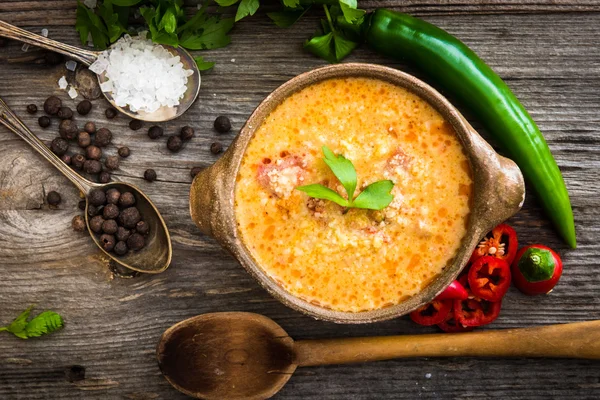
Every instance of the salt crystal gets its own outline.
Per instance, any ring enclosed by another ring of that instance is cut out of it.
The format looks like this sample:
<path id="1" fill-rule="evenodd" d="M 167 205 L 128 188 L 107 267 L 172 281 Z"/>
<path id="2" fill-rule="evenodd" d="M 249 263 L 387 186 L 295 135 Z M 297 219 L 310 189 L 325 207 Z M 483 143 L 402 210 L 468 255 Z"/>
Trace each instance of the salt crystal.
<path id="1" fill-rule="evenodd" d="M 84 0 L 83 3 L 86 6 L 91 9 L 95 8 L 97 5 L 97 0 Z"/>
<path id="2" fill-rule="evenodd" d="M 232 58 L 231 61 L 233 63 L 235 63 L 236 59 L 234 58 Z"/>
<path id="3" fill-rule="evenodd" d="M 78 95 L 78 93 L 74 87 L 72 86 L 71 86 L 68 92 L 68 96 L 69 95 L 71 99 L 75 99 Z"/>
<path id="4" fill-rule="evenodd" d="M 425 378 L 428 379 L 429 379 L 433 376 L 432 375 L 431 373 L 427 373 L 426 375 L 425 373 Z"/>
<path id="5" fill-rule="evenodd" d="M 24 43 L 21 49 L 23 52 L 27 52 L 29 48 L 29 44 L 25 43 L 25 45 Z"/>
<path id="6" fill-rule="evenodd" d="M 75 71 L 77 66 L 77 62 L 73 61 L 74 60 L 70 60 L 66 62 L 65 65 L 67 69 L 67 70 L 71 71 Z"/>
<path id="7" fill-rule="evenodd" d="M 48 29 L 44 28 L 41 30 L 41 34 L 42 36 L 47 38 L 48 37 L 48 33 L 49 33 Z"/>
<path id="8" fill-rule="evenodd" d="M 58 85 L 61 90 L 65 90 L 67 88 L 68 84 L 67 80 L 66 80 L 65 76 L 63 76 L 59 79 L 58 84 Z"/>

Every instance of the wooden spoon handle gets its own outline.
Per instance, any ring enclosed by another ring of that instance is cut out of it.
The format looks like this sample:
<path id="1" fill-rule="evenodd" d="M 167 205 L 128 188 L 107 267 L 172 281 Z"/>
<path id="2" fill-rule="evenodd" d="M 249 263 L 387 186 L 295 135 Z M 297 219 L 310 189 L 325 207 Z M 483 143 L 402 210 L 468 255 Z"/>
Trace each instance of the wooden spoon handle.
<path id="1" fill-rule="evenodd" d="M 473 332 L 474 333 L 415 335 L 297 341 L 294 346 L 296 353 L 295 365 L 306 366 L 352 363 L 411 357 L 458 357 L 462 356 L 479 357 L 542 357 L 600 359 L 600 321 L 583 322 L 527 328 Z"/>

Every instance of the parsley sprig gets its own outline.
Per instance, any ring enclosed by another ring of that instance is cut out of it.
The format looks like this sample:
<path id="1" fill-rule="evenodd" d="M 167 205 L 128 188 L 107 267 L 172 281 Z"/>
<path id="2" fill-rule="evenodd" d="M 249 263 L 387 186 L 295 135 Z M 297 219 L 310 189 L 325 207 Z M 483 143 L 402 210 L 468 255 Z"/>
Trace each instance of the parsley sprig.
<path id="1" fill-rule="evenodd" d="M 310 197 L 332 201 L 343 207 L 380 210 L 388 206 L 394 198 L 390 193 L 394 185 L 392 181 L 388 180 L 382 180 L 370 184 L 354 199 L 354 195 L 357 185 L 357 175 L 353 163 L 342 155 L 335 155 L 327 146 L 323 146 L 324 161 L 346 190 L 347 198 L 345 198 L 335 191 L 327 187 L 320 184 L 315 184 L 300 186 L 295 189 L 307 193 Z"/>
<path id="2" fill-rule="evenodd" d="M 28 321 L 27 321 L 34 306 L 32 305 L 24 311 L 9 325 L 4 327 L 0 327 L 0 331 L 7 331 L 22 339 L 27 339 L 40 336 L 51 333 L 63 327 L 63 320 L 60 315 L 52 311 L 45 311 Z"/>

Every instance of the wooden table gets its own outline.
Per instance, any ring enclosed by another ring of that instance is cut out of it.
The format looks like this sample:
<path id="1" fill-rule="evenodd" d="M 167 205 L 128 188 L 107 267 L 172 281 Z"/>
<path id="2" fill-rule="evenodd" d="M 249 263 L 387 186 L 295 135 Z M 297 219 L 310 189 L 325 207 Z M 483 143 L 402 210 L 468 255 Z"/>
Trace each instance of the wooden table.
<path id="1" fill-rule="evenodd" d="M 98 99 L 88 119 L 113 130 L 115 145 L 127 145 L 133 150 L 116 175 L 119 179 L 139 185 L 155 202 L 165 217 L 173 238 L 174 254 L 172 266 L 164 274 L 123 279 L 113 276 L 88 235 L 74 232 L 70 226 L 79 199 L 77 191 L 22 141 L 2 127 L 0 137 L 0 322 L 7 323 L 31 303 L 62 313 L 67 326 L 60 332 L 38 340 L 23 341 L 4 333 L 0 337 L 0 399 L 179 399 L 185 397 L 170 387 L 158 369 L 154 351 L 160 334 L 168 327 L 183 319 L 207 312 L 241 310 L 265 314 L 279 323 L 295 338 L 314 338 L 435 332 L 415 325 L 406 318 L 371 325 L 347 326 L 316 321 L 281 305 L 255 283 L 234 259 L 209 238 L 199 233 L 188 214 L 189 169 L 210 166 L 218 157 L 208 151 L 212 141 L 229 145 L 235 134 L 218 135 L 211 127 L 216 115 L 229 115 L 237 132 L 255 106 L 280 83 L 325 63 L 302 51 L 301 43 L 316 29 L 316 13 L 287 31 L 274 27 L 262 13 L 237 25 L 230 47 L 206 53 L 205 58 L 218 62 L 213 72 L 205 73 L 198 102 L 181 119 L 163 125 L 168 135 L 188 124 L 196 128 L 197 136 L 179 154 L 169 154 L 163 140 L 149 141 L 145 130 L 131 131 L 124 116 L 107 122 L 102 114 L 108 103 Z M 597 181 L 600 164 L 600 43 L 599 34 L 600 4 L 597 0 L 517 0 L 505 2 L 439 1 L 360 1 L 363 7 L 387 6 L 419 15 L 463 39 L 507 81 L 538 123 L 562 169 L 574 206 L 579 248 L 568 251 L 542 213 L 534 196 L 529 194 L 522 211 L 510 220 L 523 244 L 541 242 L 561 250 L 566 270 L 558 287 L 548 296 L 529 298 L 512 288 L 504 301 L 501 317 L 489 328 L 511 328 L 600 318 L 600 244 L 600 189 Z M 411 359 L 359 365 L 299 369 L 277 398 L 377 399 L 456 398 L 563 398 L 600 398 L 600 363 L 580 360 L 490 359 Z M 52 67 L 34 62 L 36 51 L 21 52 L 21 45 L 13 42 L 0 49 L 0 95 L 45 142 L 56 136 L 56 126 L 43 130 L 25 108 L 30 102 L 41 106 L 48 94 L 58 94 L 74 108 L 75 103 L 57 89 L 57 81 L 66 71 L 63 63 Z M 50 37 L 76 45 L 79 39 L 74 28 L 75 2 L 70 0 L 0 1 L 0 18 L 36 32 L 48 27 Z M 422 77 L 419 71 L 360 48 L 349 61 L 382 63 Z M 44 200 L 50 190 L 58 190 L 64 199 L 58 209 L 50 209 Z M 158 172 L 158 182 L 148 183 L 140 178 L 147 167 Z M 85 367 L 85 379 L 69 383 L 68 377 L 83 371 L 72 366 Z"/>

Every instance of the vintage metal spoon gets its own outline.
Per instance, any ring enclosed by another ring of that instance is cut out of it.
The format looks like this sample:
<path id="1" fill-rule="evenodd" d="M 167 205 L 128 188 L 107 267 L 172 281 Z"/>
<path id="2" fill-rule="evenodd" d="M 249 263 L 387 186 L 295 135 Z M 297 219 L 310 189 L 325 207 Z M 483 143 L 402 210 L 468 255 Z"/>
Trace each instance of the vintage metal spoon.
<path id="1" fill-rule="evenodd" d="M 435 334 L 294 341 L 277 323 L 262 315 L 242 312 L 225 312 L 200 315 L 181 322 L 168 329 L 162 336 L 157 349 L 158 363 L 167 380 L 178 390 L 190 396 L 203 399 L 264 399 L 273 396 L 290 378 L 297 367 L 364 362 L 409 357 L 542 357 L 600 359 L 600 321 L 583 322 L 518 329 L 494 330 L 455 334 Z"/>
<path id="2" fill-rule="evenodd" d="M 127 107 L 120 107 L 116 105 L 110 93 L 103 92 L 103 94 L 110 103 L 116 108 L 125 114 L 133 118 L 141 120 L 158 122 L 167 121 L 178 117 L 184 113 L 194 102 L 198 94 L 200 87 L 200 74 L 196 64 L 193 58 L 186 50 L 181 47 L 176 48 L 171 46 L 163 46 L 174 55 L 179 57 L 185 69 L 190 69 L 194 72 L 188 79 L 186 91 L 178 106 L 170 107 L 163 107 L 152 113 L 142 112 L 144 111 L 134 112 Z M 87 50 L 61 43 L 27 31 L 2 21 L 0 21 L 0 37 L 4 37 L 26 43 L 60 53 L 78 61 L 89 67 L 98 57 L 100 52 Z M 106 81 L 104 74 L 100 74 L 98 78 L 99 83 Z"/>
<path id="3" fill-rule="evenodd" d="M 145 273 L 159 273 L 168 268 L 172 255 L 172 248 L 169 233 L 165 223 L 159 212 L 151 201 L 140 189 L 127 183 L 115 182 L 104 184 L 93 183 L 82 177 L 65 164 L 43 143 L 36 137 L 0 98 L 0 123 L 22 138 L 71 181 L 80 191 L 86 195 L 86 203 L 85 218 L 88 229 L 95 243 L 106 255 L 125 267 L 137 271 Z M 88 218 L 88 195 L 91 190 L 98 188 L 105 190 L 115 187 L 122 192 L 127 191 L 132 192 L 136 200 L 136 205 L 144 219 L 149 225 L 150 231 L 146 239 L 146 246 L 138 252 L 130 252 L 123 256 L 117 256 L 104 250 L 98 240 L 97 234 L 91 231 Z"/>

